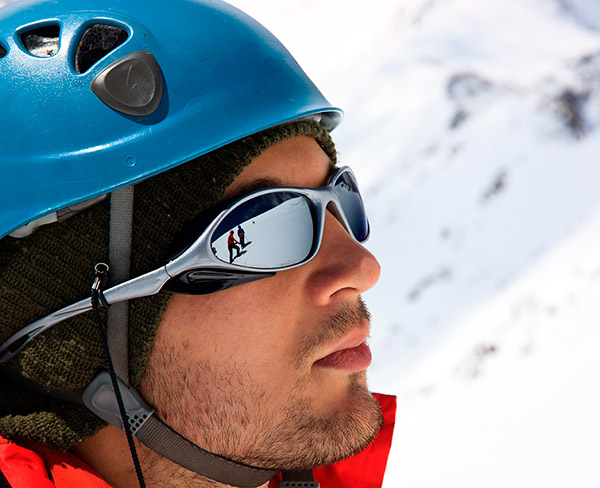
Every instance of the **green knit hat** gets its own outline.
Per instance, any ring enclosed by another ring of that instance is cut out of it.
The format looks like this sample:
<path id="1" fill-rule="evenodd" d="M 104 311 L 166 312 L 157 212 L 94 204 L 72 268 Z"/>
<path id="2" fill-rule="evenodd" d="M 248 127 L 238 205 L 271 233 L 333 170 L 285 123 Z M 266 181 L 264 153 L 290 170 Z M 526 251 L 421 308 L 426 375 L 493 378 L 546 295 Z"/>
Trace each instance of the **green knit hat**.
<path id="1" fill-rule="evenodd" d="M 28 439 L 54 447 L 66 449 L 95 433 L 106 424 L 82 406 L 44 395 L 43 391 L 81 392 L 105 365 L 97 330 L 89 312 L 67 320 L 36 337 L 29 346 L 0 370 L 0 436 Z M 25 239 L 3 238 L 0 242 L 0 344 L 28 324 L 46 315 L 88 296 L 96 263 L 108 261 L 109 202 L 105 200 L 63 222 L 42 227 Z M 335 147 L 327 131 L 314 122 L 298 121 L 261 132 L 238 141 L 139 183 L 135 187 L 131 273 L 137 276 L 163 265 L 168 250 L 174 238 L 200 213 L 215 204 L 235 178 L 252 160 L 277 142 L 301 135 L 312 136 L 332 160 L 336 161 Z M 131 385 L 138 387 L 159 325 L 170 296 L 167 291 L 157 295 L 129 301 L 129 370 Z"/>

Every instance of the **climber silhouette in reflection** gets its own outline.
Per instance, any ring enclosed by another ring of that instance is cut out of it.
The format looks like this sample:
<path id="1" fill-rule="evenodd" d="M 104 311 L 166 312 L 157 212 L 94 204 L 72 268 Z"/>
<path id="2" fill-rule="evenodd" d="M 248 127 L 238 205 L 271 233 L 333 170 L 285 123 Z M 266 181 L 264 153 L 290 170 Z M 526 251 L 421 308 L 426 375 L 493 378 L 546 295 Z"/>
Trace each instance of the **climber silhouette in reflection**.
<path id="1" fill-rule="evenodd" d="M 247 245 L 247 243 L 245 241 L 245 232 L 243 228 L 238 223 L 237 232 L 237 233 L 240 245 L 241 245 L 242 249 L 246 247 Z"/>
<path id="2" fill-rule="evenodd" d="M 231 230 L 229 234 L 227 244 L 228 242 L 229 256 L 229 263 L 233 263 L 234 259 L 240 256 L 240 247 L 238 246 L 239 242 L 235 239 L 233 230 Z M 236 251 L 236 255 L 234 258 L 233 253 L 234 249 Z"/>

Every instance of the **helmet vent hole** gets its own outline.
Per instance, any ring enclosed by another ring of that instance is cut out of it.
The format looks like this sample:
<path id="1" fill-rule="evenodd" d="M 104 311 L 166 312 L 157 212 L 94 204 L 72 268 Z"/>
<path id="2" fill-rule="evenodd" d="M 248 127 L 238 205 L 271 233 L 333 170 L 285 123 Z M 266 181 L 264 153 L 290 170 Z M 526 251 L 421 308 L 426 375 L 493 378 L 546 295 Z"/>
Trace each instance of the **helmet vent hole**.
<path id="1" fill-rule="evenodd" d="M 97 62 L 124 42 L 128 36 L 127 32 L 123 29 L 115 26 L 100 24 L 95 24 L 88 27 L 80 39 L 75 56 L 75 62 L 77 73 L 83 73 L 89 69 Z"/>
<path id="2" fill-rule="evenodd" d="M 0 44 L 0 58 L 2 58 L 7 54 L 7 50 L 4 48 L 2 44 Z"/>
<path id="3" fill-rule="evenodd" d="M 20 34 L 20 38 L 21 42 L 27 51 L 34 56 L 43 58 L 47 57 L 51 57 L 57 54 L 59 47 L 60 25 L 48 25 L 46 26 L 40 27 L 25 31 Z"/>

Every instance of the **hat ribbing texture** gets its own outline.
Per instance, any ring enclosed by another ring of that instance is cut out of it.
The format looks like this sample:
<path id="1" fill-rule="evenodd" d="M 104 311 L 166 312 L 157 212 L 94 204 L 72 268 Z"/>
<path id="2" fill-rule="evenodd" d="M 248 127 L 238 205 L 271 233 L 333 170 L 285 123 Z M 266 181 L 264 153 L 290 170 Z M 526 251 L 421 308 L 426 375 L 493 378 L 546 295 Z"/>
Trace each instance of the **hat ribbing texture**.
<path id="1" fill-rule="evenodd" d="M 106 424 L 83 406 L 46 395 L 44 391 L 80 393 L 105 366 L 97 330 L 89 312 L 62 322 L 36 337 L 19 355 L 0 369 L 0 434 L 8 438 L 28 439 L 53 447 L 66 449 L 95 433 Z M 108 261 L 109 203 L 108 199 L 62 222 L 41 227 L 25 239 L 3 238 L 0 243 L 0 343 L 28 324 L 63 307 L 89 296 L 95 263 Z M 136 184 L 134 194 L 131 276 L 137 276 L 163 265 L 168 250 L 175 237 L 202 212 L 218 202 L 224 191 L 252 160 L 277 142 L 301 135 L 312 136 L 335 163 L 336 157 L 335 147 L 327 131 L 313 122 L 300 121 L 276 127 L 242 139 Z M 171 297 L 167 291 L 153 296 L 132 300 L 129 304 L 129 368 L 131 385 L 138 388 L 160 321 Z"/>

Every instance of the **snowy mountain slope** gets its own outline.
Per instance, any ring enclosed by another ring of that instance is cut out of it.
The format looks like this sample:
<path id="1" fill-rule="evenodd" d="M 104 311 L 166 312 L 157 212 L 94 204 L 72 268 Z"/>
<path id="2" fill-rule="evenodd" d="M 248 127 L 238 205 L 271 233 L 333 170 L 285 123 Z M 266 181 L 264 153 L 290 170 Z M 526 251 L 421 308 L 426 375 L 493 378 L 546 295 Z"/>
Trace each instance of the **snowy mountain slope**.
<path id="1" fill-rule="evenodd" d="M 355 166 L 363 185 L 374 231 L 369 244 L 384 268 L 379 286 L 366 296 L 373 314 L 371 387 L 399 394 L 400 415 L 385 486 L 600 486 L 597 459 L 600 452 L 600 396 L 596 378 L 600 365 L 595 349 L 598 339 L 599 294 L 597 245 L 600 229 L 600 133 L 600 43 L 598 2 L 537 0 L 490 2 L 459 0 L 416 2 L 372 2 L 367 6 L 323 0 L 307 14 L 303 2 L 287 2 L 283 14 L 274 2 L 236 1 L 279 35 L 332 101 L 345 109 L 347 117 L 335 133 L 344 163 Z M 342 53 L 339 64 L 323 53 L 323 45 L 336 58 L 341 39 L 347 40 L 353 59 Z M 322 19 L 335 5 L 339 8 L 333 18 Z M 373 25 L 372 12 L 384 13 Z"/>
<path id="2" fill-rule="evenodd" d="M 597 347 L 600 337 L 597 318 L 600 299 L 600 253 L 597 243 L 600 236 L 600 218 L 596 217 L 541 260 L 523 276 L 463 320 L 453 335 L 424 360 L 413 366 L 412 374 L 402 382 L 397 430 L 386 486 L 482 486 L 501 487 L 556 486 L 600 486 L 598 474 L 600 389 L 597 385 L 598 360 Z"/>
<path id="3" fill-rule="evenodd" d="M 346 110 L 347 118 L 335 132 L 343 161 L 356 167 L 363 183 L 374 231 L 370 246 L 385 264 L 381 283 L 369 298 L 376 315 L 393 323 L 381 340 L 396 356 L 401 345 L 393 336 L 404 336 L 409 345 L 403 353 L 410 357 L 420 336 L 440 336 L 439 328 L 454 323 L 473 306 L 500 291 L 597 212 L 600 198 L 595 188 L 598 137 L 596 131 L 600 117 L 600 36 L 583 21 L 596 11 L 595 2 L 507 1 L 495 4 L 467 0 L 415 2 L 373 2 L 375 8 L 351 7 L 332 0 L 313 5 L 295 1 L 278 6 L 272 2 L 233 2 L 267 24 L 288 46 L 331 98 Z M 343 68 L 335 66 L 340 38 L 356 56 L 348 63 L 346 51 L 342 51 Z M 402 305 L 392 314 L 383 311 L 392 298 Z M 302 58 L 309 49 L 320 62 Z M 321 54 L 324 43 L 328 46 L 327 55 Z M 374 347 L 379 342 L 374 330 Z M 337 8 L 333 17 L 325 16 Z"/>

